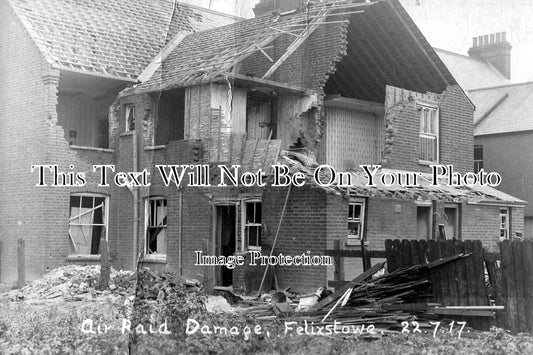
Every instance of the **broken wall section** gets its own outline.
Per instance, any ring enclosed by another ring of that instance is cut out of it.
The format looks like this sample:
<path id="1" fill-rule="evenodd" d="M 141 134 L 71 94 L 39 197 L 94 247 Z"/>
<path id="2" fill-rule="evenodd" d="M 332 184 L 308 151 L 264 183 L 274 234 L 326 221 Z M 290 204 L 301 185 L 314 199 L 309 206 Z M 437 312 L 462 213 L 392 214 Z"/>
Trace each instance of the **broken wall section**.
<path id="1" fill-rule="evenodd" d="M 387 86 L 386 90 L 385 115 L 385 141 L 383 157 L 380 163 L 386 168 L 416 171 L 429 172 L 429 162 L 424 162 L 420 159 L 421 129 L 420 104 L 438 108 L 438 160 L 433 164 L 452 164 L 457 171 L 472 171 L 473 167 L 473 107 L 459 86 L 451 86 L 444 92 L 440 94 L 430 93 L 423 94 L 403 89 Z"/>

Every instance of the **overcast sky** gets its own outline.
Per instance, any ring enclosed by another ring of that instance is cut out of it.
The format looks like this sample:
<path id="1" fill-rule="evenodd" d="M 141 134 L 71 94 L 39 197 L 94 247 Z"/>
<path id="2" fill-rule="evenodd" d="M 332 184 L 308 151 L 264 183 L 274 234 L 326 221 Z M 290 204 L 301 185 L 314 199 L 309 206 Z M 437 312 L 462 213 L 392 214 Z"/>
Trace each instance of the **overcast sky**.
<path id="1" fill-rule="evenodd" d="M 467 55 L 467 51 L 472 45 L 472 37 L 487 34 L 506 31 L 508 40 L 512 44 L 511 57 L 511 80 L 515 82 L 533 81 L 533 0 L 400 0 L 432 46 L 443 49 Z M 245 17 L 253 17 L 252 9 L 257 0 L 185 0 L 185 2 Z"/>

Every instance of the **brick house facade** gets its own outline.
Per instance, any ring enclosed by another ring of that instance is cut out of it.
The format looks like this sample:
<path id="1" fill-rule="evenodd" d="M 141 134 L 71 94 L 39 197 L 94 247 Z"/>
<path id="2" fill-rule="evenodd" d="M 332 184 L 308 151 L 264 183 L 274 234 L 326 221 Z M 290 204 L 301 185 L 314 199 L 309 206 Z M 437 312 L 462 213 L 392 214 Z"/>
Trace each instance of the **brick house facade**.
<path id="1" fill-rule="evenodd" d="M 458 172 L 469 172 L 472 165 L 474 107 L 397 0 L 368 4 L 354 3 L 355 14 L 336 13 L 334 7 L 309 11 L 306 25 L 296 31 L 302 19 L 300 12 L 282 14 L 268 10 L 270 1 L 262 1 L 256 9 L 256 18 L 222 24 L 195 32 L 189 28 L 181 29 L 166 43 L 161 43 L 151 62 L 142 63 L 144 70 L 98 84 L 110 94 L 101 99 L 109 105 L 107 145 L 89 149 L 70 143 L 79 133 L 62 122 L 61 98 L 75 97 L 74 90 L 90 86 L 87 74 L 82 81 L 66 70 L 51 67 L 26 33 L 19 34 L 29 49 L 23 56 L 12 47 L 13 56 L 1 56 L 2 64 L 11 65 L 12 85 L 30 86 L 42 100 L 28 102 L 26 92 L 2 88 L 2 99 L 13 103 L 1 118 L 39 144 L 1 139 L 3 159 L 21 171 L 11 171 L 27 189 L 15 188 L 3 175 L 2 188 L 13 197 L 32 206 L 31 219 L 5 201 L 2 205 L 2 252 L 0 256 L 0 281 L 15 280 L 15 238 L 27 238 L 28 279 L 38 277 L 44 270 L 68 262 L 97 262 L 98 252 L 80 256 L 71 251 L 86 231 L 72 222 L 91 212 L 90 233 L 104 224 L 115 268 L 131 268 L 140 260 L 146 267 L 171 269 L 214 285 L 228 285 L 245 292 L 257 290 L 264 267 L 238 267 L 230 271 L 222 267 L 195 266 L 197 250 L 209 255 L 246 255 L 259 248 L 266 255 L 275 243 L 275 254 L 295 255 L 305 253 L 320 255 L 338 239 L 346 249 L 360 248 L 360 237 L 371 250 L 381 250 L 387 238 L 439 238 L 444 227 L 457 239 L 482 239 L 486 247 L 496 247 L 502 228 L 502 210 L 506 210 L 506 235 L 523 227 L 523 202 L 493 189 L 452 191 L 444 189 L 435 195 L 425 188 L 392 193 L 383 187 L 376 191 L 359 186 L 350 191 L 317 187 L 310 183 L 303 187 L 216 187 L 221 175 L 210 176 L 211 187 L 165 186 L 156 165 L 207 165 L 215 173 L 219 164 L 240 165 L 243 171 L 267 170 L 284 156 L 291 159 L 291 171 L 310 169 L 314 163 L 329 164 L 340 170 L 355 170 L 360 164 L 379 164 L 390 171 L 429 171 L 429 163 L 451 164 Z M 150 187 L 100 187 L 93 173 L 83 188 L 35 187 L 36 175 L 27 173 L 31 164 L 52 164 L 57 161 L 64 172 L 73 163 L 78 171 L 92 172 L 93 164 L 113 164 L 117 172 L 148 170 Z M 332 268 L 316 266 L 277 267 L 275 272 L 280 287 L 306 292 L 325 284 Z M 24 72 L 13 58 L 23 62 L 33 58 L 41 69 L 32 76 Z M 24 27 L 15 19 L 1 24 L 24 32 Z M 362 266 L 346 265 L 347 279 Z M 426 127 L 421 131 L 421 112 L 427 111 Z M 105 205 L 105 216 L 98 216 L 101 197 Z M 404 39 L 393 45 L 388 43 L 390 36 Z M 27 152 L 21 161 L 13 152 Z M 300 2 L 283 2 L 290 9 Z M 24 125 L 15 115 L 27 116 Z M 106 140 L 92 134 L 93 142 Z M 272 271 L 267 278 L 267 288 L 272 280 Z M 81 94 L 91 95 L 89 88 Z"/>

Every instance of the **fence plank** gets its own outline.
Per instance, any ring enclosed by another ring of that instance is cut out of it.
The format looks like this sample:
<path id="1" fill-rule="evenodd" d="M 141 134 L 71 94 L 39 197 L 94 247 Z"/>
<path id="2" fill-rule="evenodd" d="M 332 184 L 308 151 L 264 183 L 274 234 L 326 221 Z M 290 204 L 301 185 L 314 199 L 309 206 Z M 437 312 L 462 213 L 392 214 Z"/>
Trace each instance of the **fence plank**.
<path id="1" fill-rule="evenodd" d="M 391 272 L 397 269 L 397 264 L 395 256 L 394 245 L 393 240 L 387 239 L 385 242 L 385 250 L 387 262 L 387 268 L 388 272 Z"/>
<path id="2" fill-rule="evenodd" d="M 431 275 L 431 280 L 435 302 L 441 303 L 443 299 L 442 295 L 441 278 L 441 268 L 437 268 L 436 270 L 432 270 Z M 438 243 L 431 239 L 428 243 L 428 261 L 430 262 L 436 260 L 440 258 L 440 253 Z"/>
<path id="3" fill-rule="evenodd" d="M 522 246 L 522 241 L 511 241 L 512 258 L 511 260 L 514 265 L 514 274 L 516 298 L 517 315 L 516 324 L 518 331 L 524 331 L 527 327 L 526 311 L 524 299 L 524 291 L 525 281 L 524 277 L 525 275 L 524 270 L 525 260 L 523 259 Z"/>
<path id="4" fill-rule="evenodd" d="M 514 267 L 512 261 L 512 255 L 511 242 L 505 239 L 500 245 L 502 257 L 502 280 L 504 284 L 503 286 L 506 314 L 506 328 L 512 331 L 517 331 L 517 321 L 516 316 L 517 312 L 516 299 L 516 292 L 514 278 Z"/>
<path id="5" fill-rule="evenodd" d="M 469 305 L 468 300 L 468 283 L 466 267 L 466 259 L 461 259 L 457 261 L 456 267 L 457 289 L 457 305 L 465 306 Z M 463 242 L 455 242 L 454 245 L 454 254 L 459 254 L 465 252 L 465 247 Z"/>
<path id="6" fill-rule="evenodd" d="M 526 313 L 527 327 L 523 331 L 533 332 L 533 241 L 527 239 L 523 244 L 523 250 L 524 268 L 523 272 L 525 276 L 524 295 L 524 300 L 526 303 Z"/>
<path id="7" fill-rule="evenodd" d="M 17 275 L 18 273 L 17 286 L 18 288 L 22 288 L 24 286 L 26 282 L 25 275 L 25 242 L 23 238 L 19 237 L 17 240 Z"/>
<path id="8" fill-rule="evenodd" d="M 409 240 L 404 239 L 401 243 L 400 251 L 401 255 L 401 267 L 407 267 L 412 265 L 412 260 L 410 250 Z"/>
<path id="9" fill-rule="evenodd" d="M 334 280 L 337 281 L 344 281 L 344 264 L 342 258 L 339 256 L 335 256 L 334 259 Z M 336 251 L 340 251 L 341 247 L 341 241 L 339 240 L 334 240 L 334 250 Z"/>
<path id="10" fill-rule="evenodd" d="M 457 270 L 456 266 L 459 261 L 455 260 L 444 267 L 444 272 L 445 272 L 447 292 L 446 301 L 446 305 L 457 305 L 458 294 L 457 287 Z M 455 251 L 454 240 L 446 240 L 443 244 L 445 256 L 453 256 Z"/>

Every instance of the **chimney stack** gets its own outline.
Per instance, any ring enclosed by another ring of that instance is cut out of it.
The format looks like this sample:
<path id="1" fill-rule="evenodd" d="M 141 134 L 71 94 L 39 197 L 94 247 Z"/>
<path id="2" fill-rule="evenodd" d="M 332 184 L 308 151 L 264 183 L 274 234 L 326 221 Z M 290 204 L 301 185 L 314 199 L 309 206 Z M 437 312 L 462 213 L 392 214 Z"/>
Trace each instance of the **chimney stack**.
<path id="1" fill-rule="evenodd" d="M 508 79 L 510 79 L 510 56 L 511 44 L 506 39 L 506 32 L 500 32 L 487 35 L 473 37 L 473 46 L 469 49 L 468 53 L 470 57 L 490 63 L 496 68 Z"/>

